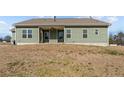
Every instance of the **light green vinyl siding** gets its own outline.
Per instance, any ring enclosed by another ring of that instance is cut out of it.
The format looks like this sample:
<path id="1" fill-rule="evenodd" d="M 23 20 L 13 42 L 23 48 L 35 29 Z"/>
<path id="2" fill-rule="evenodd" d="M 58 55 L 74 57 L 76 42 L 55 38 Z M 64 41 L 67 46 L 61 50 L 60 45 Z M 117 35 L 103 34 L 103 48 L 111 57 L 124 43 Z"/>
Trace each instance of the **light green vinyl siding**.
<path id="1" fill-rule="evenodd" d="M 12 32 L 12 36 L 11 41 L 15 40 L 16 36 L 15 32 Z"/>
<path id="2" fill-rule="evenodd" d="M 39 28 L 16 28 L 16 42 L 19 43 L 39 43 Z M 32 30 L 32 38 L 23 38 L 22 35 L 22 31 L 24 30 L 28 30 L 26 29 L 31 30 Z"/>
<path id="3" fill-rule="evenodd" d="M 65 27 L 64 30 L 64 43 L 108 43 L 108 30 L 107 32 L 108 28 L 107 27 L 103 27 L 102 29 L 102 27 L 98 28 L 99 27 L 94 28 L 96 27 L 90 28 L 92 27 L 87 28 L 79 27 L 74 28 L 74 27 L 72 28 L 68 27 L 70 28 Z M 40 41 L 39 37 L 40 33 L 39 35 L 39 28 L 16 28 L 16 34 L 14 33 L 12 33 L 12 39 L 13 41 L 16 36 L 16 43 L 39 43 L 39 39 Z M 58 31 L 56 30 L 54 31 L 50 31 L 50 38 L 49 42 L 52 43 L 57 43 L 58 41 Z M 32 30 L 32 38 L 22 38 L 22 31 L 24 30 L 28 30 L 26 29 Z M 87 29 L 85 30 L 87 30 L 87 38 L 83 38 L 83 30 Z M 70 30 L 71 30 L 71 38 L 67 38 L 67 32 L 65 31 Z M 98 30 L 98 35 L 95 34 L 96 30 Z"/>
<path id="4" fill-rule="evenodd" d="M 98 28 L 64 28 L 64 39 L 65 43 L 108 43 L 108 34 L 107 27 L 105 28 L 106 27 L 100 28 L 102 27 Z M 71 30 L 71 38 L 67 38 L 66 36 L 66 32 L 67 30 Z M 83 38 L 83 29 L 87 29 L 87 38 Z M 99 34 L 97 35 L 95 34 L 96 30 L 97 29 Z"/>

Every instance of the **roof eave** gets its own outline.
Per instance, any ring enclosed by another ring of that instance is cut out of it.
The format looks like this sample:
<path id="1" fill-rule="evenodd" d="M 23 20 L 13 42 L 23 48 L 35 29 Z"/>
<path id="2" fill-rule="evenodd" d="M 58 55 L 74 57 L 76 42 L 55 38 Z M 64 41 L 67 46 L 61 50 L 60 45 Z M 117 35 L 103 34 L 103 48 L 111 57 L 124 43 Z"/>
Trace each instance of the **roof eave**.
<path id="1" fill-rule="evenodd" d="M 68 25 L 31 25 L 27 24 L 29 25 L 25 24 L 15 24 L 14 26 L 16 27 L 21 26 L 19 27 L 24 26 L 24 27 L 29 26 L 108 26 L 106 27 L 111 26 L 111 24 L 101 25 L 72 25 L 74 24 Z"/>

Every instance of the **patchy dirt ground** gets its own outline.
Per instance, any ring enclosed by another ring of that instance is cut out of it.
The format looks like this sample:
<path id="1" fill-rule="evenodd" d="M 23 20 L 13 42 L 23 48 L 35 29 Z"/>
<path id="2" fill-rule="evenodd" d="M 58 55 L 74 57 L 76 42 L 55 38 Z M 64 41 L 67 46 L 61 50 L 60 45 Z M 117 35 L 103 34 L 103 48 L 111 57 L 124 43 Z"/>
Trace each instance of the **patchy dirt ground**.
<path id="1" fill-rule="evenodd" d="M 92 46 L 72 45 L 54 45 L 45 44 L 41 45 L 26 45 L 22 46 L 4 45 L 0 45 L 0 76 L 70 76 L 96 76 L 124 76 L 124 47 L 119 46 L 113 47 L 100 47 Z"/>

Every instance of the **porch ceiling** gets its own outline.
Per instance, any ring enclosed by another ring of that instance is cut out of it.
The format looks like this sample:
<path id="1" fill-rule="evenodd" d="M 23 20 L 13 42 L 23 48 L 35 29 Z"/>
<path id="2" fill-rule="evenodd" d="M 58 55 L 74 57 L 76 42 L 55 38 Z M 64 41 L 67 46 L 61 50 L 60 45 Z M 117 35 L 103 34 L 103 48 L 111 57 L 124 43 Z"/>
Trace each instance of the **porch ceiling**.
<path id="1" fill-rule="evenodd" d="M 43 30 L 50 30 L 55 29 L 60 30 L 64 30 L 64 26 L 40 26 L 39 28 Z"/>

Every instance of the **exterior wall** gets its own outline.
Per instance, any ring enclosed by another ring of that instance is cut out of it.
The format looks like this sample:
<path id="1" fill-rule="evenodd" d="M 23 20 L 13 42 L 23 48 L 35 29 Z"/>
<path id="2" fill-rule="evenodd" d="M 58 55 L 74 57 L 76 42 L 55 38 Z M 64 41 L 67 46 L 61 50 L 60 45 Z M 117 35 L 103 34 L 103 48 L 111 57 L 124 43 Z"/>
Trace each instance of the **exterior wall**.
<path id="1" fill-rule="evenodd" d="M 16 42 L 18 45 L 21 44 L 35 44 L 39 43 L 39 28 L 16 28 Z M 27 29 L 31 29 L 32 31 L 32 38 L 22 38 L 22 31 Z"/>
<path id="2" fill-rule="evenodd" d="M 108 28 L 106 27 L 102 27 L 98 28 L 96 27 L 90 28 L 92 27 L 88 28 L 83 28 L 79 27 L 81 28 L 64 28 L 64 42 L 67 43 L 73 43 L 80 44 L 80 43 L 88 45 L 102 45 L 102 44 L 106 46 L 107 44 L 108 46 L 108 30 L 107 32 Z M 71 30 L 71 38 L 67 38 L 66 36 L 66 32 L 67 30 Z M 83 29 L 87 29 L 87 38 L 83 38 Z M 95 33 L 96 28 L 97 29 L 99 33 L 97 36 Z"/>
<path id="3" fill-rule="evenodd" d="M 92 45 L 98 45 L 107 46 L 109 44 L 108 39 L 109 41 L 108 37 L 109 39 L 108 34 L 108 30 L 107 32 L 108 28 L 106 27 L 99 27 L 101 28 L 95 27 L 91 28 L 91 27 L 88 28 L 84 27 L 86 28 L 80 27 L 74 27 L 76 28 L 72 27 L 73 28 L 69 27 L 67 28 L 66 26 L 64 29 L 64 43 L 67 44 L 77 44 Z M 12 33 L 12 40 L 16 40 L 16 42 L 18 45 L 27 44 L 37 44 L 41 42 L 43 42 L 43 38 L 42 36 L 40 41 L 39 35 L 40 37 L 39 28 L 16 28 L 16 34 L 14 33 Z M 50 31 L 50 36 L 49 43 L 58 43 L 58 31 Z M 32 31 L 32 38 L 22 38 L 22 31 L 26 29 L 31 29 Z M 66 36 L 66 32 L 67 30 L 71 30 L 71 38 L 67 38 Z M 83 38 L 83 29 L 87 29 L 87 38 Z M 96 28 L 97 29 L 99 33 L 97 36 L 95 33 Z M 43 34 L 44 33 L 40 34 L 43 35 Z"/>
<path id="4" fill-rule="evenodd" d="M 12 32 L 12 36 L 11 41 L 16 40 L 16 33 L 14 32 Z"/>
<path id="5" fill-rule="evenodd" d="M 58 31 L 50 31 L 50 36 L 49 43 L 57 43 L 58 41 Z"/>

